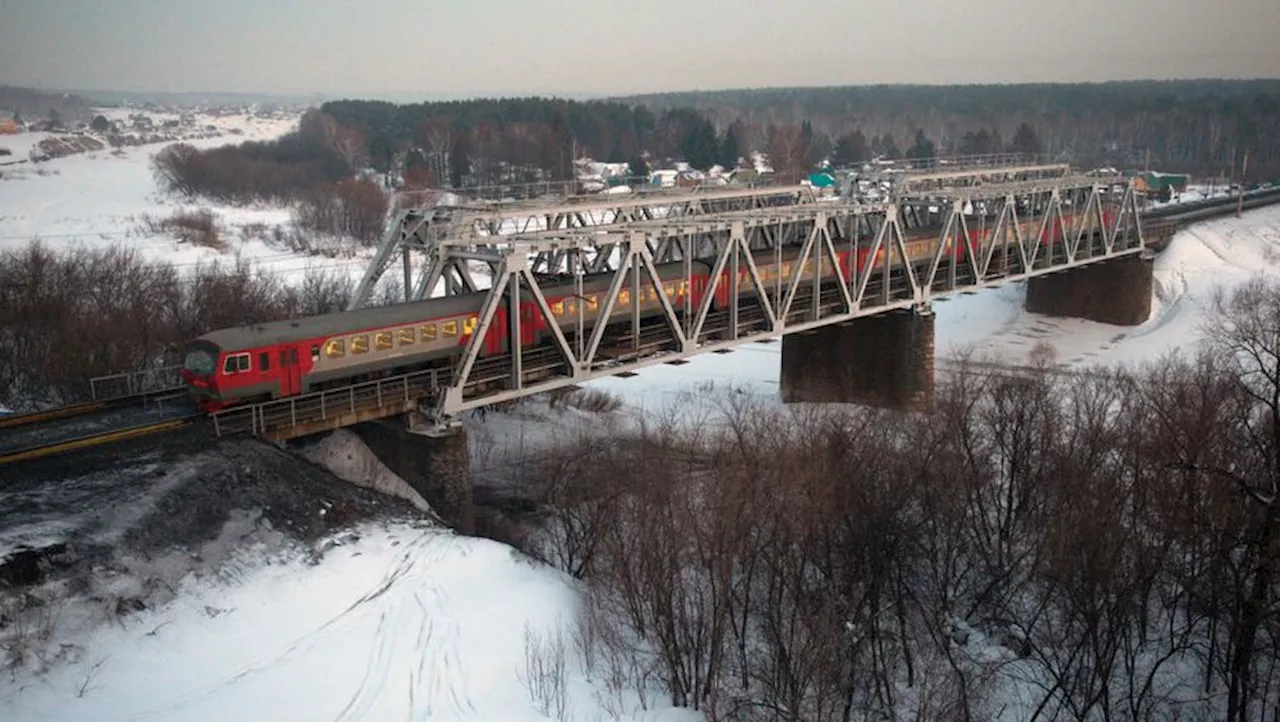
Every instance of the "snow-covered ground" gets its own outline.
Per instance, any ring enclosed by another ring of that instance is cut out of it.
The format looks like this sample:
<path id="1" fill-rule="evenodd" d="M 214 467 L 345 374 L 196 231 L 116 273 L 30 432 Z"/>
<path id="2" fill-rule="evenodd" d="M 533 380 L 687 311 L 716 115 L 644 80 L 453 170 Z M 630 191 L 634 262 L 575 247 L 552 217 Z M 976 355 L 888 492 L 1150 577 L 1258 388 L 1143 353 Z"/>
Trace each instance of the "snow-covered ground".
<path id="1" fill-rule="evenodd" d="M 152 173 L 151 158 L 170 143 L 153 143 L 77 154 L 36 163 L 29 162 L 0 166 L 0 251 L 19 249 L 36 238 L 52 249 L 113 245 L 136 249 L 147 258 L 165 262 L 183 269 L 214 260 L 246 259 L 264 269 L 291 277 L 301 276 L 309 268 L 342 268 L 358 278 L 367 262 L 368 253 L 350 258 L 319 258 L 268 243 L 270 229 L 292 225 L 289 208 L 267 205 L 247 207 L 192 201 L 159 192 Z M 213 125 L 221 135 L 182 141 L 203 149 L 253 140 L 272 140 L 296 128 L 297 116 L 260 117 L 244 114 L 224 116 L 196 116 L 197 128 Z M 224 252 L 179 242 L 174 236 L 147 230 L 146 217 L 156 220 L 204 207 L 216 213 L 221 236 L 228 242 Z M 39 132 L 0 137 L 0 146 L 13 152 L 0 160 L 27 159 L 30 149 L 41 141 L 58 134 Z M 116 121 L 123 111 L 107 110 L 103 114 Z M 153 114 L 157 124 L 170 118 L 162 114 Z"/>
<path id="2" fill-rule="evenodd" d="M 39 678 L 15 681 L 3 694 L 4 719 L 185 720 L 548 720 L 527 688 L 526 638 L 553 638 L 571 625 L 577 602 L 572 587 L 555 573 L 517 558 L 510 548 L 490 541 L 462 538 L 437 529 L 401 524 L 360 529 L 346 536 L 315 566 L 300 558 L 238 562 L 218 579 L 187 579 L 172 605 L 130 617 L 124 625 L 101 628 L 87 643 L 81 662 L 56 669 Z M 570 645 L 566 643 L 565 720 L 608 720 L 611 700 L 598 701 Z M 681 720 L 697 719 L 677 710 L 660 715 L 625 716 L 621 719 Z"/>
<path id="3" fill-rule="evenodd" d="M 633 693 L 612 694 L 582 666 L 573 643 L 566 643 L 564 714 L 533 693 L 526 652 L 530 634 L 549 639 L 559 629 L 570 638 L 580 596 L 573 582 L 560 573 L 524 560 L 499 543 L 456 536 L 431 525 L 403 522 L 366 524 L 329 541 L 320 553 L 268 553 L 251 547 L 240 550 L 219 574 L 191 574 L 180 583 L 173 601 L 119 619 L 74 642 L 75 652 L 41 673 L 24 668 L 0 677 L 0 718 L 7 720 L 222 720 L 226 719 L 641 720 L 692 722 L 702 716 L 672 709 L 641 710 Z M 1156 295 L 1151 320 L 1129 329 L 1029 314 L 1021 309 L 1025 289 L 1017 284 L 936 304 L 936 349 L 940 358 L 965 348 L 1021 364 L 1039 341 L 1054 346 L 1059 362 L 1075 367 L 1096 363 L 1135 362 L 1191 345 L 1215 288 L 1237 285 L 1257 272 L 1280 276 L 1280 206 L 1192 227 L 1178 234 L 1156 262 Z M 214 251 L 181 247 L 170 239 L 140 235 L 133 229 L 140 214 L 171 214 L 175 202 L 156 195 L 148 160 L 160 147 L 147 146 L 48 161 L 0 179 L 0 250 L 39 237 L 58 246 L 109 243 L 134 244 L 150 257 L 188 264 L 218 256 Z M 624 397 L 632 411 L 655 411 L 710 384 L 734 386 L 765 397 L 776 397 L 781 343 L 748 345 L 726 355 L 707 354 L 683 366 L 655 366 L 630 379 L 606 379 L 591 384 Z M 494 417 L 482 427 L 494 461 L 548 436 L 546 417 L 586 419 L 579 413 Z M 337 441 L 314 447 L 309 456 L 349 480 L 394 487 L 397 481 L 384 467 Z M 246 242 L 234 248 L 275 270 L 292 272 L 316 261 Z M 215 208 L 227 224 L 285 222 L 287 210 Z M 287 123 L 244 123 L 245 135 L 199 141 L 204 144 L 273 137 L 289 129 Z"/>
<path id="4" fill-rule="evenodd" d="M 237 719 L 556 719 L 531 691 L 526 666 L 527 631 L 548 639 L 556 629 L 571 630 L 579 598 L 571 581 L 553 570 L 524 561 L 505 546 L 408 523 L 369 525 L 343 537 L 319 559 L 256 557 L 247 549 L 226 574 L 188 578 L 172 603 L 125 618 L 121 625 L 103 627 L 86 640 L 76 659 L 40 675 L 14 677 L 0 691 L 0 713 L 6 719 L 223 720 L 232 709 Z M 1034 342 L 1048 342 L 1067 365 L 1138 361 L 1195 343 L 1198 322 L 1217 287 L 1230 288 L 1259 271 L 1280 276 L 1280 207 L 1198 225 L 1177 235 L 1156 264 L 1157 298 L 1151 320 L 1132 329 L 1038 316 L 1021 311 L 1022 289 L 1015 285 L 938 304 L 937 345 L 940 355 L 968 347 L 1021 363 Z M 628 380 L 612 379 L 594 384 L 622 394 L 636 407 L 652 408 L 707 383 L 730 384 L 764 395 L 775 394 L 780 344 L 753 345 L 727 355 L 707 355 L 681 367 L 657 367 Z M 698 720 L 699 716 L 676 710 L 639 711 L 634 696 L 611 697 L 582 669 L 572 643 L 566 643 L 565 720 Z M 518 424 L 532 436 L 541 432 L 534 417 Z M 504 434 L 525 433 L 505 421 Z"/>

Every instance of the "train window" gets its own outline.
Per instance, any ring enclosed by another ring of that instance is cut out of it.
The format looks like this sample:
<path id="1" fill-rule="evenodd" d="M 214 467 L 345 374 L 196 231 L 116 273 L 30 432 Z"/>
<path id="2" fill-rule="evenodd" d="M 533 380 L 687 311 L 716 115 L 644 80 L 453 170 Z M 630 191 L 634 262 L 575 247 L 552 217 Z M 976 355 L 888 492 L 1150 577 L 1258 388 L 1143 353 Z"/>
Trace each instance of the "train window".
<path id="1" fill-rule="evenodd" d="M 424 341 L 433 340 L 437 339 L 437 328 L 435 323 L 421 326 L 421 336 Z"/>
<path id="2" fill-rule="evenodd" d="M 320 346 L 312 344 L 310 348 L 311 357 L 312 363 L 318 362 L 320 358 Z"/>
<path id="3" fill-rule="evenodd" d="M 448 337 L 453 337 L 457 336 L 458 324 L 456 320 L 449 320 L 451 321 L 446 321 L 441 324 L 441 334 Z"/>
<path id="4" fill-rule="evenodd" d="M 327 342 L 325 351 L 327 356 L 332 357 L 340 357 L 345 355 L 345 345 L 343 339 L 334 339 Z"/>
<path id="5" fill-rule="evenodd" d="M 269 353 L 265 352 L 259 353 L 259 371 L 267 371 L 269 368 Z"/>
<path id="6" fill-rule="evenodd" d="M 584 296 L 583 300 L 587 308 L 594 311 L 598 308 L 599 302 L 599 298 L 597 294 L 593 294 L 588 296 Z"/>
<path id="7" fill-rule="evenodd" d="M 559 317 L 563 317 L 565 314 L 565 303 L 563 300 L 557 301 L 551 305 L 552 315 Z"/>
<path id="8" fill-rule="evenodd" d="M 296 366 L 298 364 L 297 349 L 295 348 L 289 350 L 289 363 Z"/>
<path id="9" fill-rule="evenodd" d="M 359 335 L 350 338 L 350 344 L 351 352 L 355 354 L 361 354 L 367 352 L 369 349 L 369 340 L 367 335 Z"/>
<path id="10" fill-rule="evenodd" d="M 466 335 L 473 333 L 478 323 L 478 316 L 473 315 L 466 318 L 463 322 L 463 334 Z"/>
<path id="11" fill-rule="evenodd" d="M 237 372 L 237 362 L 235 356 L 229 356 L 225 358 L 224 367 L 224 373 L 229 374 Z"/>
<path id="12" fill-rule="evenodd" d="M 288 356 L 288 352 L 282 349 L 279 353 L 279 365 L 283 367 L 289 364 Z"/>
<path id="13" fill-rule="evenodd" d="M 398 331 L 399 342 L 400 346 L 413 344 L 415 341 L 415 328 L 403 328 Z"/>
<path id="14" fill-rule="evenodd" d="M 393 340 L 393 336 L 391 332 L 380 332 L 374 335 L 374 345 L 376 350 L 386 350 L 392 348 Z"/>
<path id="15" fill-rule="evenodd" d="M 617 306 L 625 306 L 630 304 L 631 300 L 631 294 L 629 290 L 624 289 L 619 292 L 616 303 Z"/>

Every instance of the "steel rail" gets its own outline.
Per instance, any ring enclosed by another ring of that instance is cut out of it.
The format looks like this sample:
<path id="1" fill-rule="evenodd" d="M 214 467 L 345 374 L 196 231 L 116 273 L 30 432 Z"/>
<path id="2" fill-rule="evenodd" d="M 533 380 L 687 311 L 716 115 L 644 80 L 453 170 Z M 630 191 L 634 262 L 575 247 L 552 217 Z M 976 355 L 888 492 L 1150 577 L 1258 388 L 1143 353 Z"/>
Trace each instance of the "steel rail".
<path id="1" fill-rule="evenodd" d="M 184 385 L 153 391 L 143 392 L 121 397 L 92 401 L 74 403 L 34 412 L 0 417 L 0 430 L 13 429 L 60 420 L 85 416 L 92 413 L 125 408 L 170 396 L 185 395 L 187 390 Z"/>
<path id="2" fill-rule="evenodd" d="M 139 437 L 183 427 L 199 421 L 204 417 L 204 413 L 194 413 L 186 416 L 155 422 L 88 434 L 69 439 L 62 439 L 52 442 L 32 445 L 21 449 L 0 453 L 0 465 L 46 457 L 55 454 L 64 453 Z"/>

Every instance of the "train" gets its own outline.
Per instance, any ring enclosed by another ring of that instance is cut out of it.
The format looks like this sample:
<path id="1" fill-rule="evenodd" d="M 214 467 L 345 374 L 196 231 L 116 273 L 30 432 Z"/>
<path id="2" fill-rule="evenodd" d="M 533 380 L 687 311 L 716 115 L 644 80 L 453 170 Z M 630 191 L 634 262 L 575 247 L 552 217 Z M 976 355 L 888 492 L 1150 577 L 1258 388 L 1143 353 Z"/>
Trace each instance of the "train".
<path id="1" fill-rule="evenodd" d="M 437 366 L 446 367 L 461 357 L 478 324 L 487 291 L 218 330 L 188 342 L 181 374 L 186 386 L 202 411 L 214 412 L 235 406 L 297 396 L 329 388 Z M 576 328 L 581 314 L 586 322 L 595 323 L 600 304 L 613 284 L 613 272 L 585 276 L 580 290 L 572 280 L 540 284 L 557 324 L 567 333 Z M 686 275 L 683 261 L 656 266 L 663 292 L 678 313 L 689 300 L 691 308 L 699 308 L 711 283 L 711 264 L 693 260 L 691 277 Z M 797 262 L 798 250 L 789 248 L 779 259 L 773 250 L 758 252 L 754 260 L 763 283 L 787 282 L 797 273 L 813 276 L 812 258 L 803 264 Z M 533 296 L 524 290 L 516 307 L 521 316 L 519 346 L 525 350 L 552 342 L 552 333 Z M 630 322 L 637 303 L 642 321 L 664 313 L 653 285 L 647 282 L 635 300 L 624 286 L 606 323 Z M 508 354 L 512 343 L 507 304 L 500 305 L 479 350 L 479 358 Z M 857 266 L 860 275 L 883 266 L 883 246 L 872 260 L 869 248 L 860 243 L 856 248 L 837 251 L 837 260 L 847 278 Z M 920 229 L 905 236 L 907 256 L 913 266 L 931 262 L 936 249 L 937 229 Z M 713 312 L 729 306 L 731 286 L 725 269 L 710 306 Z M 1051 246 L 1062 239 L 1062 223 L 1055 222 L 1043 232 L 1042 241 Z M 739 295 L 752 296 L 755 291 L 745 266 L 740 268 Z M 1039 220 L 1022 222 L 1023 237 L 1031 237 L 1038 231 Z M 948 242 L 946 252 L 961 261 L 964 246 Z M 834 277 L 830 262 L 822 263 L 825 277 Z M 986 243 L 991 233 L 988 228 L 979 240 Z M 902 265 L 900 253 L 892 261 Z"/>

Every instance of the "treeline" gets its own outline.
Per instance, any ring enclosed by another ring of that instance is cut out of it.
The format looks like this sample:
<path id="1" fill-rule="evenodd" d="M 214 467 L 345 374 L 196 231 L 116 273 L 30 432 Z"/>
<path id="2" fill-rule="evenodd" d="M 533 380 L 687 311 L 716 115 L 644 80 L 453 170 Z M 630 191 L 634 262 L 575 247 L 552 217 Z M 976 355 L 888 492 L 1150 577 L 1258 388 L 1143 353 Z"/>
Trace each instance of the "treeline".
<path id="1" fill-rule="evenodd" d="M 292 133 L 277 141 L 244 143 L 202 150 L 185 143 L 172 144 L 157 153 L 153 160 L 154 175 L 163 189 L 192 197 L 200 196 L 228 203 L 248 203 L 261 200 L 281 202 L 293 200 L 317 184 L 341 180 L 352 173 L 337 155 Z"/>
<path id="2" fill-rule="evenodd" d="M 24 249 L 0 254 L 0 404 L 16 411 L 88 399 L 90 377 L 181 364 L 184 343 L 208 331 L 239 325 L 336 311 L 345 308 L 354 289 L 346 275 L 320 271 L 309 273 L 299 284 L 288 284 L 243 262 L 204 265 L 183 274 L 172 266 L 149 263 L 133 251 L 114 249 L 58 253 L 35 243 Z"/>
<path id="3" fill-rule="evenodd" d="M 650 161 L 684 160 L 703 170 L 718 162 L 731 167 L 748 151 L 730 138 L 728 128 L 718 130 L 704 115 L 685 109 L 671 109 L 655 114 L 646 108 L 606 102 L 583 102 L 538 98 L 460 101 L 402 105 L 376 101 L 342 101 L 323 104 L 321 112 L 364 139 L 372 166 L 384 172 L 402 165 L 410 186 L 443 185 L 461 187 L 573 179 L 573 160 L 586 156 L 604 162 L 629 163 L 632 175 L 646 175 Z"/>
<path id="4" fill-rule="evenodd" d="M 856 130 L 879 144 L 875 150 L 894 157 L 892 150 L 911 147 L 919 130 L 934 141 L 940 154 L 961 154 L 976 149 L 999 149 L 1000 144 L 975 143 L 974 136 L 985 132 L 989 138 L 1013 139 L 1020 125 L 1027 124 L 1043 142 L 1043 151 L 1084 165 L 1145 166 L 1203 174 L 1229 174 L 1249 151 L 1251 176 L 1270 179 L 1280 175 L 1280 80 L 1201 80 L 1197 81 L 1143 81 L 1090 84 L 1040 84 L 949 86 L 872 86 L 735 90 L 659 94 L 621 98 L 617 101 L 645 105 L 656 111 L 676 107 L 697 109 L 721 128 L 741 121 L 756 148 L 766 145 L 769 126 L 798 125 L 807 120 L 819 134 L 834 139 Z"/>
<path id="5" fill-rule="evenodd" d="M 1213 338 L 1202 356 L 1169 358 L 1144 371 L 992 376 L 975 368 L 939 385 L 934 413 L 915 415 L 870 410 L 783 412 L 726 395 L 714 417 L 654 422 L 637 435 L 571 440 L 544 461 L 540 477 L 547 511 L 539 533 L 526 547 L 583 580 L 589 601 L 574 638 L 585 667 L 615 688 L 706 711 L 709 719 L 804 721 L 886 719 L 945 720 L 1272 720 L 1280 700 L 1280 500 L 1280 352 L 1273 330 L 1280 322 L 1280 286 L 1255 282 L 1218 304 L 1210 319 Z M 562 655 L 565 644 L 538 644 L 532 657 Z M 533 664 L 547 676 L 564 665 Z M 543 678 L 539 690 L 562 688 Z"/>
<path id="6" fill-rule="evenodd" d="M 184 143 L 172 144 L 156 154 L 151 165 L 160 188 L 192 198 L 201 197 L 229 203 L 249 203 L 259 201 L 294 204 L 297 223 L 303 230 L 326 235 L 355 238 L 365 243 L 373 243 L 382 235 L 388 204 L 387 194 L 377 182 L 354 175 L 366 163 L 364 140 L 353 131 L 339 127 L 331 118 L 312 111 L 302 117 L 297 131 L 271 142 L 252 142 L 203 150 Z"/>

